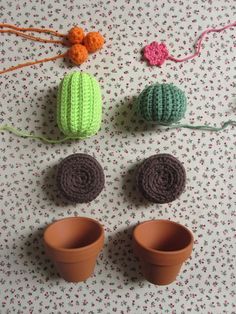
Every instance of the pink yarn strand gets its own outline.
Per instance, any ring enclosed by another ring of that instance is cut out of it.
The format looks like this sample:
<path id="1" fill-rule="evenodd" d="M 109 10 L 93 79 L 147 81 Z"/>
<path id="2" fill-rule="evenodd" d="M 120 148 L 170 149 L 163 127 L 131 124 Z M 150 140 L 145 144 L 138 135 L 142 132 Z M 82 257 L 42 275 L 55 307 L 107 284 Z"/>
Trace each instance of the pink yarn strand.
<path id="1" fill-rule="evenodd" d="M 202 46 L 202 42 L 205 36 L 208 34 L 212 32 L 220 32 L 229 28 L 236 26 L 236 22 L 234 22 L 230 24 L 218 29 L 215 29 L 213 28 L 205 30 L 200 36 L 198 40 L 196 45 L 195 46 L 195 53 L 189 56 L 185 57 L 181 59 L 176 58 L 170 55 L 169 54 L 168 59 L 173 61 L 176 62 L 183 62 L 194 58 L 197 57 L 200 53 Z"/>

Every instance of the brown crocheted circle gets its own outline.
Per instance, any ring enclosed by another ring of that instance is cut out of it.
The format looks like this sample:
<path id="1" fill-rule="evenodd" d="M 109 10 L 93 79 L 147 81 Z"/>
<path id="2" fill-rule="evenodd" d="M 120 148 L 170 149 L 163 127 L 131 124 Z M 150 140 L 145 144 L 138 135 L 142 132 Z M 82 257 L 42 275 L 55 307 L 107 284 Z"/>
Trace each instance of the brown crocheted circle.
<path id="1" fill-rule="evenodd" d="M 86 203 L 91 201 L 97 197 L 103 189 L 105 181 L 103 169 L 96 159 L 89 155 L 85 154 L 73 154 L 64 159 L 60 164 L 58 168 L 57 175 L 57 183 L 59 190 L 65 198 L 73 202 L 82 203 Z"/>
<path id="2" fill-rule="evenodd" d="M 136 175 L 137 185 L 139 190 L 145 198 L 152 202 L 161 204 L 171 202 L 178 198 L 183 191 L 185 186 L 186 180 L 186 173 L 184 168 L 180 161 L 173 156 L 168 154 L 158 154 L 150 157 L 145 160 L 141 165 L 138 170 Z"/>

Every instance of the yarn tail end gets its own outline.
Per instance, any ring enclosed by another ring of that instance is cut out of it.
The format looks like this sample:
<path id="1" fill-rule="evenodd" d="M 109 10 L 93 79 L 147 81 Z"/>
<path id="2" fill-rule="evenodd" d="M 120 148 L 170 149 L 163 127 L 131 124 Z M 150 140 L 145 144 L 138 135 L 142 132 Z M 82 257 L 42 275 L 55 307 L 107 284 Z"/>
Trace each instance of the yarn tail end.
<path id="1" fill-rule="evenodd" d="M 8 125 L 5 125 L 0 127 L 0 131 L 7 131 L 19 137 L 25 138 L 29 138 L 39 140 L 48 144 L 58 144 L 66 141 L 73 140 L 84 139 L 82 138 L 76 137 L 78 138 L 67 136 L 66 137 L 59 139 L 50 139 L 41 135 L 31 134 L 24 131 L 18 130 Z"/>
<path id="2" fill-rule="evenodd" d="M 159 125 L 164 126 L 170 128 L 170 129 L 175 128 L 182 128 L 195 129 L 207 131 L 213 131 L 218 132 L 225 129 L 226 128 L 230 125 L 234 126 L 236 125 L 236 121 L 232 120 L 229 120 L 225 122 L 219 127 L 216 127 L 208 125 L 197 125 L 179 124 L 161 124 Z"/>

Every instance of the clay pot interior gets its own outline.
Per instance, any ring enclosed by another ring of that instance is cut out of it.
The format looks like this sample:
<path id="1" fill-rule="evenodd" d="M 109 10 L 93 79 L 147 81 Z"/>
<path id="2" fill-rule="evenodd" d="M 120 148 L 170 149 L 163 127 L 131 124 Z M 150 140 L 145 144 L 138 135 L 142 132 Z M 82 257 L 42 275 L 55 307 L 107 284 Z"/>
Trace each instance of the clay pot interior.
<path id="1" fill-rule="evenodd" d="M 72 219 L 68 218 L 70 219 L 65 219 L 58 221 L 50 226 L 44 236 L 46 243 L 52 247 L 60 249 L 69 249 L 67 250 L 82 248 L 89 245 L 93 243 L 102 235 L 103 231 L 101 226 L 91 219 L 87 219 L 85 224 L 85 219 Z"/>
<path id="2" fill-rule="evenodd" d="M 70 282 L 79 282 L 84 281 L 90 277 L 94 271 L 96 259 L 104 244 L 104 231 L 102 225 L 95 220 L 85 217 L 71 217 L 69 218 L 62 219 L 53 223 L 47 227 L 44 233 L 44 242 L 47 255 L 49 256 L 54 263 L 61 277 Z"/>
<path id="3" fill-rule="evenodd" d="M 175 251 L 183 249 L 187 246 L 192 243 L 192 237 L 191 233 L 187 229 L 182 226 L 178 224 L 173 223 L 173 224 L 168 221 L 160 220 L 152 221 L 146 223 L 140 224 L 136 230 L 135 236 L 137 241 L 142 245 L 149 249 L 168 252 L 169 251 Z"/>
<path id="4" fill-rule="evenodd" d="M 180 270 L 182 265 L 191 255 L 193 244 L 193 235 L 187 228 L 177 223 L 167 220 L 151 220 L 138 224 L 133 231 L 133 239 L 134 251 L 140 260 L 143 274 L 146 279 L 153 284 L 164 285 L 172 283 L 176 278 Z"/>

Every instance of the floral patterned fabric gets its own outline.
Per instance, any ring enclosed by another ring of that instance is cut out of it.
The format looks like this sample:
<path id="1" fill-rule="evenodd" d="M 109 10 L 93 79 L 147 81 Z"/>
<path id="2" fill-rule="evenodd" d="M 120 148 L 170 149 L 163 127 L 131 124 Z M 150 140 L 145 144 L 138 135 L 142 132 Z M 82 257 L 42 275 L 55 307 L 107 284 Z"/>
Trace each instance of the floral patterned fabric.
<path id="1" fill-rule="evenodd" d="M 208 28 L 227 24 L 235 20 L 236 7 L 234 0 L 199 1 L 164 1 L 95 0 L 15 1 L 1 1 L 0 22 L 50 28 L 67 33 L 76 23 L 87 31 L 99 31 L 107 39 L 104 48 L 92 55 L 86 63 L 76 67 L 66 60 L 60 60 L 23 69 L 0 77 L 0 123 L 8 123 L 25 130 L 53 137 L 59 136 L 60 132 L 56 125 L 56 93 L 60 81 L 66 73 L 75 70 L 85 71 L 95 76 L 101 86 L 103 97 L 103 118 L 101 131 L 95 136 L 85 140 L 53 145 L 16 137 L 8 133 L 1 133 L 0 152 L 0 207 L 1 211 L 0 228 L 0 313 L 81 313 L 91 314 L 130 313 L 236 313 L 236 295 L 235 260 L 236 256 L 235 183 L 235 127 L 230 127 L 218 133 L 182 129 L 170 130 L 163 128 L 159 129 L 139 120 L 134 111 L 134 101 L 146 85 L 156 83 L 173 83 L 185 91 L 188 99 L 188 106 L 184 122 L 218 124 L 235 117 L 235 28 L 218 34 L 210 34 L 199 57 L 188 62 L 177 64 L 167 61 L 163 67 L 148 67 L 146 61 L 142 59 L 141 49 L 151 41 L 165 42 L 172 55 L 179 57 L 191 52 L 198 35 Z M 81 284 L 68 283 L 59 278 L 53 266 L 45 255 L 42 240 L 43 228 L 53 220 L 74 215 L 91 217 L 103 223 L 106 234 L 105 246 L 98 259 L 94 276 Z M 155 218 L 170 219 L 186 226 L 193 231 L 195 241 L 192 256 L 185 264 L 176 282 L 168 286 L 154 286 L 145 281 L 140 272 L 140 266 L 132 251 L 131 234 L 134 225 L 141 221 Z M 135 171 L 144 159 L 157 153 L 168 153 L 178 158 L 186 168 L 187 179 L 185 191 L 175 202 L 161 205 L 153 204 L 143 199 L 135 188 Z M 72 153 L 85 153 L 94 156 L 104 168 L 106 185 L 98 198 L 88 204 L 71 205 L 61 200 L 55 184 L 56 167 L 61 160 Z M 66 51 L 62 47 L 28 41 L 13 35 L 1 34 L 1 69 L 29 60 L 53 56 Z"/>

